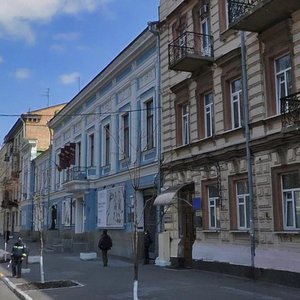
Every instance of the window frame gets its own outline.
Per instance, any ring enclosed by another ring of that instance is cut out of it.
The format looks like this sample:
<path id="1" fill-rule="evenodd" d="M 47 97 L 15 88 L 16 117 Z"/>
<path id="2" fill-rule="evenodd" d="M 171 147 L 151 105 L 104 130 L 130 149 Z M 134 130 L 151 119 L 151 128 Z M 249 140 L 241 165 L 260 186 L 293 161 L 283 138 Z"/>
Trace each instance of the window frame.
<path id="1" fill-rule="evenodd" d="M 242 127 L 243 118 L 242 107 L 243 109 L 242 102 L 242 85 L 241 78 L 236 78 L 230 81 L 230 94 L 231 114 L 232 129 L 237 129 Z M 234 83 L 240 81 L 240 85 L 241 87 L 239 90 L 233 91 L 234 85 Z M 236 115 L 235 113 L 237 110 L 237 121 L 236 119 Z M 236 106 L 236 102 L 237 104 L 237 109 Z"/>
<path id="2" fill-rule="evenodd" d="M 124 159 L 129 158 L 130 156 L 130 116 L 128 112 L 122 115 L 122 156 L 120 156 Z"/>
<path id="3" fill-rule="evenodd" d="M 271 169 L 272 183 L 273 214 L 274 216 L 274 230 L 278 232 L 285 231 L 295 231 L 295 229 L 290 229 L 285 226 L 284 221 L 284 205 L 283 190 L 283 186 L 282 179 L 284 175 L 291 174 L 298 172 L 300 173 L 300 163 L 294 163 L 296 164 L 286 165 L 287 166 L 274 167 Z M 300 231 L 297 228 L 296 231 Z"/>
<path id="4" fill-rule="evenodd" d="M 154 141 L 154 102 L 153 97 L 145 102 L 146 116 L 145 115 L 146 121 L 146 149 L 148 150 L 153 149 L 155 144 Z M 152 105 L 149 107 L 150 103 Z"/>
<path id="5" fill-rule="evenodd" d="M 103 149 L 102 158 L 102 165 L 105 166 L 109 166 L 111 162 L 110 150 L 111 146 L 110 129 L 110 122 L 103 124 L 103 133 L 102 138 L 103 144 L 102 151 Z"/>
<path id="6" fill-rule="evenodd" d="M 190 108 L 189 103 L 185 103 L 181 105 L 181 120 L 182 128 L 181 126 L 182 141 L 182 145 L 186 145 L 190 144 Z"/>
<path id="7" fill-rule="evenodd" d="M 281 106 L 280 99 L 283 97 L 287 96 L 292 93 L 292 58 L 289 52 L 285 54 L 275 58 L 274 61 L 274 71 L 275 83 L 276 103 L 276 111 L 277 115 L 281 114 Z M 277 71 L 277 62 L 285 57 L 289 57 L 290 66 L 289 67 L 282 70 Z M 281 96 L 281 85 L 282 81 L 281 80 L 279 84 L 279 78 L 282 74 L 284 77 L 284 82 L 283 80 L 284 86 L 284 96 Z M 290 81 L 289 83 L 288 81 L 288 76 Z"/>
<path id="8" fill-rule="evenodd" d="M 237 214 L 237 228 L 240 230 L 249 230 L 250 228 L 250 210 L 249 195 L 249 191 L 248 184 L 247 180 L 237 180 L 235 184 L 236 188 L 236 192 Z M 240 183 L 244 184 L 245 182 L 247 187 L 247 192 L 245 193 L 239 193 L 238 188 L 238 184 Z M 241 211 L 240 207 L 241 208 L 242 207 L 243 218 L 244 226 L 241 221 L 242 220 Z"/>
<path id="9" fill-rule="evenodd" d="M 205 137 L 208 138 L 212 136 L 213 136 L 215 130 L 214 125 L 214 118 L 215 120 L 214 113 L 214 101 L 213 92 L 211 91 L 212 92 L 205 93 L 203 97 L 204 103 L 204 116 L 205 122 L 204 120 L 205 133 Z M 206 100 L 206 99 L 210 100 L 206 97 L 211 96 L 211 102 L 210 101 L 207 105 Z M 208 125 L 209 122 L 209 127 Z"/>
<path id="10" fill-rule="evenodd" d="M 230 230 L 235 231 L 235 230 L 240 231 L 247 231 L 250 229 L 249 228 L 238 226 L 240 225 L 238 219 L 239 221 L 238 203 L 239 205 L 238 199 L 237 186 L 237 182 L 239 182 L 246 181 L 248 184 L 248 180 L 247 173 L 240 173 L 242 174 L 231 175 L 228 177 L 229 197 L 229 204 L 230 224 Z M 248 189 L 248 195 L 249 193 L 249 187 Z M 249 212 L 250 214 L 250 209 Z"/>
<path id="11" fill-rule="evenodd" d="M 93 167 L 95 164 L 95 135 L 96 134 L 92 133 L 88 135 L 88 167 Z"/>
<path id="12" fill-rule="evenodd" d="M 287 176 L 289 175 L 293 176 L 296 172 L 292 172 L 290 173 L 286 173 L 281 175 L 281 182 L 282 188 L 281 186 L 282 194 L 283 218 L 283 229 L 288 231 L 289 230 L 299 230 L 300 228 L 300 216 L 299 214 L 299 219 L 298 221 L 299 225 L 297 228 L 297 211 L 296 213 L 297 207 L 296 202 L 297 200 L 295 196 L 296 192 L 299 193 L 299 201 L 300 199 L 300 182 L 298 187 L 291 188 L 285 189 L 283 185 L 283 176 Z M 290 202 L 292 205 L 292 221 L 293 225 L 291 226 L 288 225 L 288 216 L 287 209 L 288 211 L 287 202 Z M 291 193 L 292 197 L 287 200 L 285 196 L 286 193 Z"/>
<path id="13" fill-rule="evenodd" d="M 208 207 L 209 225 L 209 229 L 220 229 L 220 201 L 219 196 L 210 196 L 210 188 L 213 187 L 217 189 L 218 189 L 217 186 L 212 185 L 208 185 L 207 187 L 208 199 Z M 212 209 L 214 210 L 214 219 L 212 220 Z M 213 220 L 214 224 L 214 226 L 212 222 Z M 213 201 L 213 206 L 212 204 Z"/>

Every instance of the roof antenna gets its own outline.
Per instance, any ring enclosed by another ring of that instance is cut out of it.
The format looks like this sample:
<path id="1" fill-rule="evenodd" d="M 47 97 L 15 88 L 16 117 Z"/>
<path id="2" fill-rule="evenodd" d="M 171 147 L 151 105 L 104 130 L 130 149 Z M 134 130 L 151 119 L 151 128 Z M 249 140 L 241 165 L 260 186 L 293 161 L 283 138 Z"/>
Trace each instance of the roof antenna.
<path id="1" fill-rule="evenodd" d="M 49 107 L 50 103 L 50 88 L 47 88 L 45 92 L 42 96 L 45 96 L 47 99 L 47 107 Z"/>

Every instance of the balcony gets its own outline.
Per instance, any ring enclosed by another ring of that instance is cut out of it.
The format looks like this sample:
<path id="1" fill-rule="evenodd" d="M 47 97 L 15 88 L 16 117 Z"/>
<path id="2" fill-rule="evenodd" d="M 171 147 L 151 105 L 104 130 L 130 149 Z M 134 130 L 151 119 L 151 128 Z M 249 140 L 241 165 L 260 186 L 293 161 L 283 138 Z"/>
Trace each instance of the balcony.
<path id="1" fill-rule="evenodd" d="M 279 22 L 290 17 L 292 13 L 300 9 L 300 0 L 228 0 L 228 12 L 229 28 L 238 30 L 254 32 L 258 32 L 259 33 Z"/>
<path id="2" fill-rule="evenodd" d="M 17 200 L 7 199 L 9 198 L 4 198 L 4 199 L 1 204 L 1 207 L 4 209 L 10 209 L 14 207 L 18 207 L 18 202 Z"/>
<path id="3" fill-rule="evenodd" d="M 193 72 L 201 67 L 211 65 L 213 62 L 213 37 L 209 35 L 206 35 L 193 32 L 184 32 L 184 33 L 171 43 L 170 43 L 168 47 L 169 57 L 169 68 L 175 71 L 182 71 Z"/>
<path id="4" fill-rule="evenodd" d="M 292 94 L 288 96 L 281 98 L 281 106 L 282 124 L 283 128 L 286 128 L 292 126 L 299 126 L 300 124 L 300 92 L 294 94 Z"/>
<path id="5" fill-rule="evenodd" d="M 89 180 L 94 179 L 95 179 L 96 173 L 96 167 L 82 167 L 74 166 L 68 169 L 67 169 L 65 181 L 64 180 L 63 186 L 67 191 L 68 192 L 80 192 L 85 190 L 89 188 Z"/>

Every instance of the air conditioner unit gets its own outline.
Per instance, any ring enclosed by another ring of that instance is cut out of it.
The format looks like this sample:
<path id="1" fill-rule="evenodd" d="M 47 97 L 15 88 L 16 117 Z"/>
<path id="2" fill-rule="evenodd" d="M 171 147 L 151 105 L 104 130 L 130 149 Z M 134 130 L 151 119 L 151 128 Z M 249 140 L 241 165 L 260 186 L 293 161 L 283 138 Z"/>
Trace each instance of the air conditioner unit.
<path id="1" fill-rule="evenodd" d="M 206 14 L 208 14 L 209 10 L 209 8 L 208 4 L 205 4 L 201 6 L 200 9 L 200 16 L 202 16 Z"/>

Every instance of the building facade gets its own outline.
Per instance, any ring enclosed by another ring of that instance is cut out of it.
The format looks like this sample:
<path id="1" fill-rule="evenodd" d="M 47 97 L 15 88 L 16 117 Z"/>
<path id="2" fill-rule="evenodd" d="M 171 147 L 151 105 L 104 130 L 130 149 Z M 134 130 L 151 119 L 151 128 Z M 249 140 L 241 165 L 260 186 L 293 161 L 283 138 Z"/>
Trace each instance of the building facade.
<path id="1" fill-rule="evenodd" d="M 64 105 L 56 105 L 54 106 L 45 108 L 22 114 L 5 137 L 1 151 L 3 162 L 1 158 L 1 195 L 2 199 L 1 212 L 3 231 L 9 231 L 11 235 L 18 232 L 22 229 L 27 229 L 27 219 L 32 219 L 31 213 L 31 209 L 27 209 L 31 204 L 31 200 L 33 196 L 31 189 L 31 184 L 33 176 L 31 164 L 32 160 L 49 147 L 50 141 L 50 132 L 47 123 Z"/>
<path id="2" fill-rule="evenodd" d="M 230 1 L 220 0 L 186 1 L 160 0 L 160 35 L 162 118 L 163 162 L 163 192 L 155 200 L 155 205 L 164 207 L 164 230 L 159 237 L 159 251 L 158 264 L 182 264 L 186 266 L 194 265 L 198 262 L 214 262 L 300 272 L 299 230 L 300 226 L 300 151 L 299 128 L 299 94 L 300 84 L 299 75 L 300 53 L 299 48 L 300 26 L 300 1 Z"/>
<path id="3" fill-rule="evenodd" d="M 141 234 L 146 228 L 150 230 L 154 241 L 157 231 L 158 215 L 159 209 L 152 204 L 157 194 L 159 167 L 160 140 L 157 132 L 160 128 L 159 110 L 157 38 L 147 28 L 135 39 L 104 69 L 73 98 L 59 114 L 49 122 L 54 134 L 50 160 L 60 167 L 51 169 L 51 188 L 49 205 L 51 218 L 55 217 L 54 228 L 58 230 L 60 235 L 77 243 L 82 242 L 92 249 L 96 249 L 101 229 L 108 229 L 113 241 L 113 254 L 129 257 L 133 254 L 132 240 L 134 211 L 137 213 L 137 229 Z M 152 245 L 152 251 L 154 255 L 156 245 Z"/>

